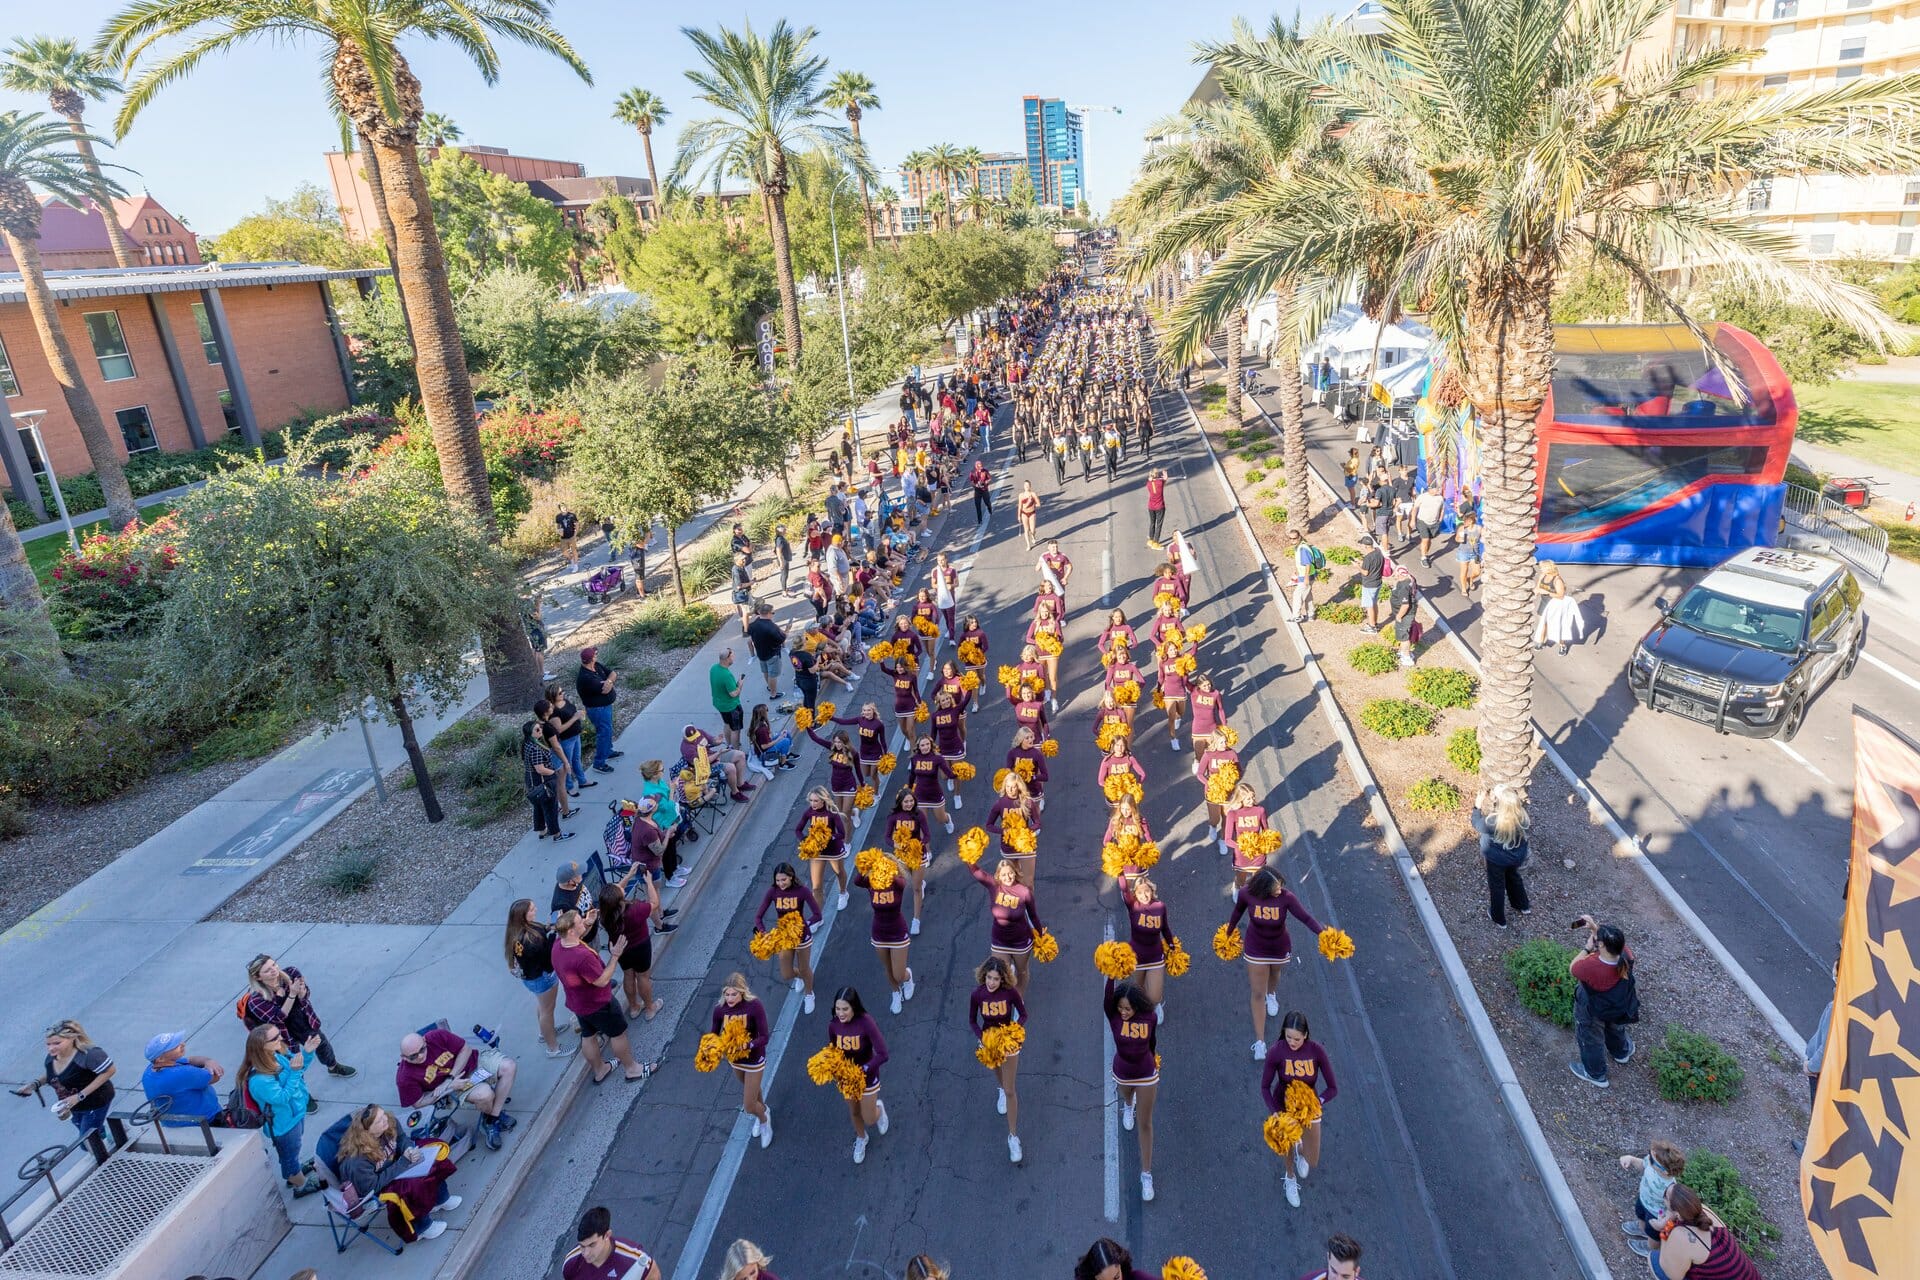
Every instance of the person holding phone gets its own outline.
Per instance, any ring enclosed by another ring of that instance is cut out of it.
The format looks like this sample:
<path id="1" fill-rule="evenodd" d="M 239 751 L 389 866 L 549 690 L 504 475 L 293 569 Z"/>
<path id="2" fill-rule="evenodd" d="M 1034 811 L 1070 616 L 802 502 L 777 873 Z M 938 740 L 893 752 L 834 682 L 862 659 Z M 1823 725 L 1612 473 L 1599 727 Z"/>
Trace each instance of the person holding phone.
<path id="1" fill-rule="evenodd" d="M 13 1092 L 24 1098 L 41 1086 L 51 1084 L 57 1097 L 52 1109 L 55 1118 L 71 1121 L 81 1135 L 103 1128 L 116 1091 L 111 1081 L 116 1069 L 110 1054 L 91 1040 L 79 1022 L 65 1018 L 46 1029 L 42 1077 L 17 1087 Z"/>
<path id="2" fill-rule="evenodd" d="M 316 1032 L 296 1047 L 281 1027 L 267 1022 L 251 1029 L 236 1083 L 244 1097 L 263 1114 L 262 1132 L 276 1153 L 280 1173 L 296 1200 L 326 1188 L 326 1181 L 312 1173 L 312 1161 L 302 1162 L 300 1155 L 310 1098 L 305 1076 L 322 1040 Z"/>

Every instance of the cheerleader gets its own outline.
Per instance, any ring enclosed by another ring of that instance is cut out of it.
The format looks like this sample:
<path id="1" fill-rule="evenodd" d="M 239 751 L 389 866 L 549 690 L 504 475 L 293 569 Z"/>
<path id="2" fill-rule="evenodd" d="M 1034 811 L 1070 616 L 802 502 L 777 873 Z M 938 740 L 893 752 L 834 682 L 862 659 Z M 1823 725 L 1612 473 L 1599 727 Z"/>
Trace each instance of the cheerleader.
<path id="1" fill-rule="evenodd" d="M 1108 779 L 1116 773 L 1130 774 L 1140 782 L 1143 795 L 1146 779 L 1144 768 L 1131 751 L 1130 740 L 1123 736 L 1114 741 L 1098 766 L 1097 783 L 1103 792 Z M 1122 804 L 1132 805 L 1131 799 L 1123 796 L 1119 801 L 1109 801 L 1109 809 L 1115 809 Z"/>
<path id="2" fill-rule="evenodd" d="M 1061 551 L 1058 539 L 1048 539 L 1046 550 L 1039 558 L 1036 567 L 1042 579 L 1060 599 L 1060 614 L 1063 618 L 1066 614 L 1065 603 L 1066 590 L 1073 571 L 1073 565 L 1069 557 Z"/>
<path id="3" fill-rule="evenodd" d="M 894 693 L 894 714 L 903 742 L 912 742 L 915 732 L 916 713 L 920 705 L 917 676 L 906 659 L 880 662 L 880 670 L 892 681 Z"/>
<path id="4" fill-rule="evenodd" d="M 1016 725 L 1030 730 L 1036 742 L 1042 742 L 1051 737 L 1047 703 L 1043 695 L 1045 691 L 1036 684 L 1027 684 L 1023 690 L 1024 696 L 1014 702 L 1014 714 Z"/>
<path id="5" fill-rule="evenodd" d="M 1044 691 L 1047 673 L 1040 650 L 1030 639 L 1022 648 L 1019 661 L 1014 667 L 1017 678 L 1014 684 L 1006 689 L 1008 703 L 1017 703 L 1031 696 L 1033 686 L 1040 686 L 1040 691 Z"/>
<path id="6" fill-rule="evenodd" d="M 919 843 L 922 853 L 920 866 L 908 869 L 914 887 L 914 896 L 909 931 L 909 936 L 917 936 L 921 928 L 920 917 L 924 903 L 926 874 L 931 865 L 933 854 L 929 823 L 924 813 L 920 812 L 912 788 L 901 788 L 896 794 L 893 808 L 886 821 L 887 839 L 897 855 L 902 842 L 911 838 Z"/>
<path id="7" fill-rule="evenodd" d="M 1039 496 L 1034 490 L 1030 480 L 1024 481 L 1022 489 L 1016 500 L 1016 510 L 1026 549 L 1033 549 L 1037 536 L 1037 519 L 1041 504 Z"/>
<path id="8" fill-rule="evenodd" d="M 946 789 L 951 795 L 953 809 L 963 809 L 963 796 L 957 792 L 953 766 L 964 761 L 966 754 L 964 721 L 953 696 L 943 689 L 936 694 L 931 719 L 933 738 L 939 755 L 948 767 Z"/>
<path id="9" fill-rule="evenodd" d="M 1003 862 L 1013 862 L 1021 884 L 1031 887 L 1034 883 L 1034 854 L 1015 850 L 1009 845 L 1004 819 L 1008 813 L 1017 813 L 1037 836 L 1039 828 L 1038 806 L 1033 802 L 1025 782 L 1016 771 L 1010 771 L 1002 781 L 998 794 L 986 818 L 985 825 L 998 833 L 1000 851 Z"/>
<path id="10" fill-rule="evenodd" d="M 1230 767 L 1238 774 L 1242 768 L 1240 757 L 1236 751 L 1226 746 L 1224 735 L 1215 734 L 1203 737 L 1196 733 L 1194 740 L 1196 755 L 1194 775 L 1204 789 L 1209 787 L 1215 775 Z M 1206 803 L 1210 838 L 1214 839 L 1222 855 L 1227 852 L 1224 836 L 1224 805 L 1207 798 Z"/>
<path id="11" fill-rule="evenodd" d="M 1170 561 L 1159 566 L 1152 587 L 1151 596 L 1172 595 L 1184 611 L 1190 601 L 1191 578 L 1180 571 L 1176 564 Z"/>
<path id="12" fill-rule="evenodd" d="M 745 976 L 737 972 L 729 974 L 710 1019 L 710 1033 L 720 1036 L 729 1024 L 740 1026 L 749 1038 L 747 1056 L 730 1064 L 742 1088 L 742 1109 L 753 1118 L 752 1137 L 757 1138 L 763 1150 L 773 1141 L 773 1125 L 770 1109 L 762 1097 L 762 1082 L 769 1031 L 769 1021 L 763 1004 L 753 994 Z"/>
<path id="13" fill-rule="evenodd" d="M 1108 725 L 1114 725 L 1118 738 L 1129 738 L 1132 730 L 1132 707 L 1120 703 L 1113 689 L 1109 688 L 1103 692 L 1096 714 L 1095 739 L 1097 743 L 1103 734 L 1109 732 Z"/>
<path id="14" fill-rule="evenodd" d="M 1223 695 L 1216 690 L 1212 678 L 1202 671 L 1196 674 L 1190 683 L 1190 703 L 1192 715 L 1192 734 L 1196 741 L 1203 735 L 1213 735 L 1226 725 L 1227 711 Z M 1195 651 L 1190 647 L 1187 652 Z"/>
<path id="15" fill-rule="evenodd" d="M 927 666 L 924 639 L 914 627 L 912 614 L 904 612 L 895 615 L 893 630 L 887 639 L 896 646 L 904 641 L 916 663 L 916 670 L 925 670 Z"/>
<path id="16" fill-rule="evenodd" d="M 1003 856 L 991 876 L 974 866 L 968 868 L 972 877 L 990 892 L 992 918 L 990 944 L 992 954 L 1007 961 L 1014 969 L 1014 990 L 1023 995 L 1027 984 L 1035 933 L 1045 928 L 1039 919 L 1032 887 L 1020 882 L 1014 864 Z"/>
<path id="17" fill-rule="evenodd" d="M 1129 1251 L 1121 1244 L 1109 1238 L 1102 1238 L 1076 1263 L 1073 1280 L 1161 1280 L 1158 1276 L 1135 1269 Z"/>
<path id="18" fill-rule="evenodd" d="M 1285 1092 L 1295 1079 L 1315 1090 L 1323 1108 L 1337 1096 L 1338 1087 L 1324 1048 L 1310 1039 L 1309 1021 L 1303 1012 L 1293 1009 L 1284 1016 L 1281 1035 L 1265 1053 L 1260 1092 L 1271 1115 L 1285 1110 Z M 1288 1203 L 1297 1209 L 1300 1205 L 1299 1180 L 1306 1178 L 1320 1158 L 1321 1118 L 1317 1116 L 1304 1127 L 1304 1135 L 1291 1151 L 1291 1167 L 1285 1171 L 1284 1188 Z"/>
<path id="19" fill-rule="evenodd" d="M 1099 650 L 1103 655 L 1109 652 L 1117 639 L 1130 649 L 1136 644 L 1136 634 L 1122 610 L 1115 609 L 1111 612 L 1108 624 L 1101 632 L 1098 643 Z"/>
<path id="20" fill-rule="evenodd" d="M 1147 625 L 1147 640 L 1157 654 L 1160 650 L 1168 631 L 1180 625 L 1180 605 L 1162 599 L 1157 601 L 1155 614 Z"/>
<path id="21" fill-rule="evenodd" d="M 1234 790 L 1223 817 L 1223 843 L 1225 850 L 1231 854 L 1234 877 L 1234 889 L 1237 894 L 1258 870 L 1266 865 L 1265 854 L 1247 848 L 1249 836 L 1267 830 L 1267 811 L 1257 803 L 1253 787 L 1243 782 Z"/>
<path id="22" fill-rule="evenodd" d="M 804 840 L 812 821 L 823 820 L 828 824 L 829 839 L 825 849 L 809 860 L 812 891 L 817 898 L 821 892 L 825 866 L 832 866 L 838 886 L 837 909 L 845 909 L 848 901 L 848 885 L 845 868 L 847 822 L 834 806 L 828 789 L 816 787 L 808 795 L 807 804 L 793 832 L 797 840 Z"/>
<path id="23" fill-rule="evenodd" d="M 969 1021 L 977 1040 L 983 1039 L 987 1029 L 1015 1023 L 1027 1024 L 1027 1010 L 1020 992 L 1016 989 L 1013 966 L 999 955 L 991 955 L 976 971 L 976 986 L 969 1001 Z M 1007 1143 L 1011 1163 L 1020 1163 L 1023 1157 L 1020 1139 L 1017 1135 L 1018 1103 L 1016 1084 L 1018 1049 L 1014 1049 L 992 1072 L 997 1084 L 996 1111 L 1007 1118 Z"/>
<path id="24" fill-rule="evenodd" d="M 940 612 L 931 588 L 921 587 L 916 593 L 912 606 L 912 618 L 914 629 L 923 639 L 926 654 L 930 658 L 936 644 L 936 638 L 940 624 Z M 924 623 L 935 627 L 935 636 L 928 636 L 919 624 Z"/>
<path id="25" fill-rule="evenodd" d="M 1044 671 L 1050 709 L 1057 711 L 1059 652 L 1064 646 L 1064 629 L 1058 607 L 1044 597 L 1026 632 L 1026 642 L 1036 650 Z M 1043 642 L 1043 638 L 1051 639 L 1054 647 L 1050 648 Z"/>
<path id="26" fill-rule="evenodd" d="M 728 1248 L 723 1258 L 720 1280 L 780 1280 L 770 1269 L 771 1257 L 755 1244 L 745 1239 L 737 1239 Z"/>
<path id="27" fill-rule="evenodd" d="M 943 693 L 952 697 L 955 709 L 959 716 L 960 733 L 964 739 L 966 729 L 966 716 L 972 708 L 973 692 L 966 686 L 960 666 L 954 659 L 946 659 L 940 665 L 936 693 Z"/>
<path id="28" fill-rule="evenodd" d="M 843 730 L 836 730 L 830 738 L 825 738 L 815 729 L 809 728 L 806 733 L 817 744 L 826 749 L 830 766 L 829 792 L 834 805 L 844 820 L 852 821 L 856 791 L 866 780 L 859 756 L 848 734 Z"/>
<path id="29" fill-rule="evenodd" d="M 1265 1061 L 1267 1049 L 1265 1038 L 1267 1017 L 1279 1015 L 1277 988 L 1281 970 L 1292 958 L 1292 944 L 1286 920 L 1290 913 L 1316 935 L 1323 930 L 1286 885 L 1283 876 L 1272 867 L 1263 867 L 1238 891 L 1228 924 L 1230 930 L 1236 929 L 1244 915 L 1249 921 L 1243 952 L 1250 982 L 1250 1005 L 1256 1038 L 1251 1047 L 1255 1061 Z"/>
<path id="30" fill-rule="evenodd" d="M 1155 1007 L 1138 984 L 1130 981 L 1118 984 L 1109 977 L 1105 984 L 1104 1011 L 1114 1043 L 1111 1071 L 1120 1095 L 1122 1128 L 1138 1132 L 1142 1200 L 1150 1202 L 1155 1197 L 1151 1170 L 1153 1141 L 1152 1116 L 1160 1076 L 1157 1049 L 1157 1016 Z"/>
<path id="31" fill-rule="evenodd" d="M 1187 709 L 1189 691 L 1185 675 L 1179 669 L 1179 656 L 1167 656 L 1160 661 L 1158 668 L 1158 681 L 1168 721 L 1170 745 L 1175 752 L 1181 750 L 1179 735 L 1182 715 Z"/>
<path id="32" fill-rule="evenodd" d="M 1005 767 L 1013 774 L 1021 777 L 1026 784 L 1028 794 L 1033 797 L 1037 810 L 1044 812 L 1046 803 L 1043 789 L 1049 777 L 1046 753 L 1040 749 L 1034 729 L 1023 725 L 1016 728 L 1013 745 L 1006 754 Z M 1028 764 L 1026 771 L 1019 768 L 1022 760 Z"/>
<path id="33" fill-rule="evenodd" d="M 753 920 L 753 932 L 761 932 L 766 914 L 771 908 L 777 920 L 792 912 L 801 912 L 802 939 L 793 949 L 778 953 L 778 964 L 781 981 L 791 983 L 792 990 L 803 995 L 803 1013 L 812 1014 L 815 1005 L 814 976 L 811 960 L 814 927 L 822 920 L 822 912 L 815 894 L 799 883 L 797 875 L 791 864 L 783 862 L 775 866 L 772 881 Z"/>
<path id="34" fill-rule="evenodd" d="M 895 869 L 883 887 L 879 886 L 865 873 L 856 871 L 853 883 L 869 892 L 872 910 L 870 941 L 882 963 L 888 983 L 892 989 L 891 1012 L 898 1016 L 904 1000 L 910 1000 L 914 993 L 914 979 L 909 965 L 910 931 L 905 908 L 908 886 L 905 866 L 890 855 L 882 854 L 883 859 Z"/>
<path id="35" fill-rule="evenodd" d="M 834 717 L 833 724 L 853 729 L 863 778 L 872 775 L 886 749 L 887 739 L 886 727 L 874 702 L 863 703 L 856 718 Z"/>
<path id="36" fill-rule="evenodd" d="M 1103 838 L 1103 843 L 1112 843 L 1124 836 L 1131 836 L 1143 843 L 1151 842 L 1152 836 L 1143 815 L 1130 797 L 1124 797 L 1113 807 Z"/>
<path id="37" fill-rule="evenodd" d="M 1119 881 L 1127 905 L 1130 928 L 1129 944 L 1136 958 L 1134 979 L 1157 1008 L 1160 1023 L 1164 1025 L 1164 994 L 1166 975 L 1166 945 L 1174 941 L 1167 907 L 1158 894 L 1156 886 L 1143 872 L 1129 868 L 1123 871 Z"/>
<path id="38" fill-rule="evenodd" d="M 826 1045 L 838 1049 L 863 1070 L 866 1086 L 860 1098 L 847 1100 L 854 1133 L 853 1162 L 860 1165 L 865 1160 L 869 1126 L 884 1137 L 889 1127 L 889 1119 L 880 1095 L 879 1070 L 889 1058 L 887 1046 L 875 1022 L 867 1012 L 856 989 L 847 985 L 835 993 L 826 1040 Z"/>
<path id="39" fill-rule="evenodd" d="M 947 811 L 943 781 L 952 779 L 952 767 L 937 753 L 933 735 L 921 734 L 914 742 L 914 750 L 908 761 L 908 774 L 917 803 L 931 815 L 939 817 L 947 834 L 953 833 L 953 822 Z"/>
<path id="40" fill-rule="evenodd" d="M 963 645 L 970 642 L 976 645 L 983 661 L 977 666 L 969 664 L 969 668 L 976 671 L 984 667 L 989 650 L 987 638 L 977 615 L 969 614 L 964 617 L 958 643 Z"/>
<path id="41" fill-rule="evenodd" d="M 937 554 L 932 573 L 933 598 L 947 641 L 957 644 L 957 629 L 956 624 L 957 598 L 960 587 L 958 570 L 950 564 L 948 554 L 943 552 Z"/>

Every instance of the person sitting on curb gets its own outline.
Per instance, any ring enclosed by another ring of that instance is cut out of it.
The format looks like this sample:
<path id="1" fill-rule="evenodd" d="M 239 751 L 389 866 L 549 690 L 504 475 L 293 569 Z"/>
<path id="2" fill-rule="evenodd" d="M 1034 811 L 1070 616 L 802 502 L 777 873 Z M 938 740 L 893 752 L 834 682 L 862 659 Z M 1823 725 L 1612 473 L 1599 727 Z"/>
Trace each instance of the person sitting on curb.
<path id="1" fill-rule="evenodd" d="M 489 1149 L 499 1150 L 504 1132 L 516 1126 L 513 1118 L 504 1112 L 517 1070 L 516 1062 L 490 1046 L 474 1047 L 452 1031 L 436 1027 L 424 1033 L 410 1033 L 402 1038 L 395 1082 L 402 1107 L 428 1106 L 456 1090 L 481 1111 L 483 1135 Z M 475 1079 L 476 1070 L 486 1072 L 485 1078 Z"/>
<path id="2" fill-rule="evenodd" d="M 216 1126 L 226 1126 L 229 1122 L 214 1086 L 224 1077 L 224 1068 L 214 1059 L 186 1054 L 187 1033 L 183 1030 L 156 1034 L 147 1044 L 144 1055 L 147 1063 L 141 1079 L 142 1091 L 150 1101 L 162 1097 L 168 1098 L 168 1111 L 161 1123 L 171 1127 L 188 1127 L 204 1121 Z"/>

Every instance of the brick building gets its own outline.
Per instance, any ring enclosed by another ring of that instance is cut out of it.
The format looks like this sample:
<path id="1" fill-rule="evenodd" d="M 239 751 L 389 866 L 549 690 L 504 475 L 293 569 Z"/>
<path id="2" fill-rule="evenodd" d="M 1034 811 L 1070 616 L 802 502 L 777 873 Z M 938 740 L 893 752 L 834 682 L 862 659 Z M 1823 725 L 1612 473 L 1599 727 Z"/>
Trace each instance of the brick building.
<path id="1" fill-rule="evenodd" d="M 88 200 L 79 209 L 49 196 L 41 198 L 41 254 L 47 271 L 116 267 L 101 207 Z M 203 262 L 196 236 L 153 198 L 144 194 L 111 201 L 114 215 L 148 265 L 191 265 Z M 18 267 L 4 243 L 0 243 L 0 274 L 17 272 Z"/>
<path id="2" fill-rule="evenodd" d="M 643 223 L 658 217 L 651 183 L 646 179 L 621 176 L 589 177 L 583 163 L 513 155 L 500 147 L 462 146 L 454 148 L 483 168 L 527 185 L 532 193 L 554 204 L 571 226 L 579 227 L 586 208 L 605 194 L 618 194 L 631 201 Z M 330 184 L 348 236 L 360 240 L 378 239 L 380 232 L 371 189 L 367 182 L 360 153 L 325 152 Z M 439 154 L 435 148 L 424 152 L 429 157 Z"/>
<path id="3" fill-rule="evenodd" d="M 251 443 L 303 411 L 335 412 L 351 404 L 350 363 L 328 288 L 331 281 L 369 282 L 385 269 L 334 270 L 291 263 L 209 263 L 194 267 L 112 268 L 48 272 L 64 332 L 110 434 L 117 430 L 123 453 L 191 450 L 236 431 Z M 0 275 L 0 454 L 12 492 L 38 506 L 39 490 L 30 478 L 43 467 L 18 419 L 37 423 L 57 474 L 89 472 L 93 466 L 38 341 L 18 274 Z"/>

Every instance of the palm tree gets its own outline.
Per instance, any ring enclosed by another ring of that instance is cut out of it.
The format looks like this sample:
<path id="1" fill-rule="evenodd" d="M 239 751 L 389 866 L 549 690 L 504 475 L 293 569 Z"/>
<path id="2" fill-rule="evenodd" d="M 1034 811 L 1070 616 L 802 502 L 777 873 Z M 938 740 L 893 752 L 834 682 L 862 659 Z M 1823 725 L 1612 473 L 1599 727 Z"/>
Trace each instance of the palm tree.
<path id="1" fill-rule="evenodd" d="M 107 523 L 116 530 L 138 521 L 137 508 L 124 473 L 118 444 L 109 436 L 98 407 L 83 380 L 46 275 L 39 249 L 42 208 L 34 187 L 80 208 L 89 199 L 125 194 L 116 183 L 98 172 L 75 148 L 72 130 L 40 113 L 0 112 L 0 233 L 19 268 L 27 304 L 46 359 L 86 447 L 106 501 Z"/>
<path id="2" fill-rule="evenodd" d="M 659 183 L 651 141 L 654 126 L 671 115 L 661 98 L 649 90 L 633 87 L 623 92 L 616 101 L 613 118 L 636 129 L 642 139 L 656 219 L 665 209 L 665 193 Z"/>
<path id="3" fill-rule="evenodd" d="M 131 84 L 115 124 L 120 136 L 163 88 L 195 70 L 209 55 L 261 40 L 317 39 L 326 58 L 328 99 L 357 129 L 367 161 L 376 167 L 394 231 L 394 270 L 411 328 L 420 395 L 448 496 L 496 535 L 499 529 L 480 440 L 472 384 L 455 317 L 446 264 L 420 162 L 421 87 L 398 45 L 404 36 L 445 41 L 463 52 L 491 85 L 500 70 L 496 36 L 557 56 L 590 84 L 590 75 L 576 52 L 550 22 L 547 0 L 204 0 L 187 6 L 135 2 L 106 25 L 101 53 L 127 70 L 158 44 L 190 36 L 191 42 L 157 55 Z M 482 642 L 488 658 L 491 703 L 496 710 L 523 710 L 539 692 L 542 670 L 516 610 L 498 615 Z"/>
<path id="4" fill-rule="evenodd" d="M 860 122 L 865 111 L 879 109 L 881 105 L 870 79 L 860 72 L 844 70 L 835 74 L 828 87 L 826 105 L 844 112 L 854 143 L 861 145 Z M 866 176 L 862 174 L 859 178 L 868 249 L 874 248 L 875 230 Z"/>
<path id="5" fill-rule="evenodd" d="M 899 195 L 892 186 L 882 186 L 874 197 L 874 204 L 882 210 L 889 238 L 897 236 L 898 231 L 895 221 L 896 212 L 900 203 Z"/>
<path id="6" fill-rule="evenodd" d="M 927 153 L 923 148 L 910 151 L 901 161 L 901 171 L 910 179 L 909 192 L 915 189 L 913 184 L 917 183 L 920 194 L 923 213 L 925 197 L 928 193 L 931 171 L 928 164 Z"/>
<path id="7" fill-rule="evenodd" d="M 960 170 L 961 151 L 951 144 L 941 143 L 928 148 L 922 153 L 924 172 L 931 174 L 936 181 L 935 191 L 942 197 L 940 204 L 942 209 L 946 208 L 953 195 L 953 178 Z M 930 209 L 933 203 L 930 197 L 922 203 Z"/>
<path id="8" fill-rule="evenodd" d="M 83 120 L 85 105 L 121 92 L 122 86 L 96 55 L 68 37 L 19 37 L 0 61 L 0 86 L 15 92 L 45 94 L 53 111 L 67 121 L 75 151 L 79 154 L 90 179 L 85 194 L 100 208 L 116 265 L 125 268 L 145 265 L 120 222 L 92 148 L 93 138 Z"/>
<path id="9" fill-rule="evenodd" d="M 968 187 L 976 187 L 979 182 L 979 170 L 984 161 L 984 153 L 976 146 L 970 145 L 959 150 L 955 158 L 958 172 L 963 175 L 963 182 Z"/>
<path id="10" fill-rule="evenodd" d="M 923 210 L 935 231 L 940 228 L 943 216 L 948 212 L 949 205 L 946 193 L 938 188 L 929 192 L 923 201 Z"/>
<path id="11" fill-rule="evenodd" d="M 796 31 L 780 19 L 764 38 L 748 24 L 741 34 L 722 27 L 714 34 L 683 27 L 706 66 L 685 73 L 699 91 L 697 97 L 720 114 L 689 123 L 682 132 L 673 175 L 676 182 L 696 168 L 717 178 L 723 172 L 745 173 L 763 195 L 772 240 L 788 359 L 797 366 L 803 348 L 800 315 L 785 208 L 789 184 L 789 156 L 796 151 L 820 150 L 837 163 L 859 170 L 867 167 L 851 134 L 845 127 L 827 124 L 826 58 L 807 52 L 817 33 L 811 26 Z"/>
<path id="12" fill-rule="evenodd" d="M 459 140 L 464 134 L 452 117 L 436 112 L 424 112 L 420 121 L 418 132 L 421 145 L 432 150 L 442 149 Z"/>
<path id="13" fill-rule="evenodd" d="M 1920 108 L 1920 74 L 1868 77 L 1791 94 L 1701 89 L 1754 56 L 1748 49 L 1698 49 L 1635 66 L 1627 55 L 1669 7 L 1667 0 L 1534 0 L 1382 0 L 1382 35 L 1368 38 L 1323 28 L 1298 46 L 1239 40 L 1202 51 L 1224 69 L 1318 95 L 1325 107 L 1353 123 L 1348 139 L 1371 149 L 1373 163 L 1313 166 L 1238 196 L 1226 216 L 1246 228 L 1181 303 L 1170 324 L 1175 350 L 1191 352 L 1231 307 L 1284 279 L 1322 274 L 1362 278 L 1380 298 L 1417 300 L 1446 341 L 1480 431 L 1486 536 L 1481 743 L 1485 784 L 1527 787 L 1531 764 L 1537 416 L 1552 383 L 1555 333 L 1550 308 L 1561 268 L 1594 253 L 1617 264 L 1714 351 L 1704 328 L 1661 278 L 1662 270 L 1701 263 L 1765 298 L 1808 306 L 1882 340 L 1892 327 L 1870 295 L 1809 260 L 1793 238 L 1751 225 L 1737 194 L 1758 175 L 1920 171 L 1920 139 L 1905 125 Z"/>
<path id="14" fill-rule="evenodd" d="M 958 210 L 978 224 L 984 225 L 998 212 L 1000 205 L 992 198 L 975 186 L 969 188 L 959 202 Z"/>

